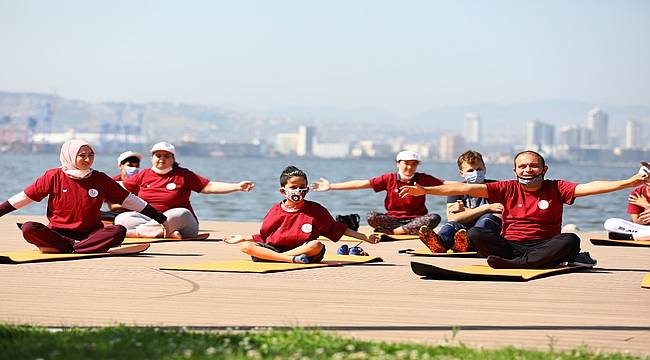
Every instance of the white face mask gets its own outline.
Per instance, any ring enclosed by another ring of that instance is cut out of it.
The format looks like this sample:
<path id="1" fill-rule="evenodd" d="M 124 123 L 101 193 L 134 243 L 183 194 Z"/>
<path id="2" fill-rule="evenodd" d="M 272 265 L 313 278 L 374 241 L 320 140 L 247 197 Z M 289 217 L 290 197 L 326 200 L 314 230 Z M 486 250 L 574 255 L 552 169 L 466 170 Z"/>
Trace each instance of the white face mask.
<path id="1" fill-rule="evenodd" d="M 305 197 L 308 192 L 309 192 L 309 188 L 295 189 L 288 189 L 284 188 L 285 194 L 284 193 L 285 198 L 295 203 L 302 201 Z"/>
<path id="2" fill-rule="evenodd" d="M 532 187 L 540 185 L 543 182 L 544 178 L 544 173 L 540 173 L 542 174 L 532 177 L 523 177 L 517 176 L 517 179 L 519 183 L 523 185 Z"/>
<path id="3" fill-rule="evenodd" d="M 64 172 L 69 176 L 73 178 L 80 179 L 86 178 L 87 177 L 91 174 L 93 170 L 91 169 L 84 170 L 74 169 L 65 169 Z"/>

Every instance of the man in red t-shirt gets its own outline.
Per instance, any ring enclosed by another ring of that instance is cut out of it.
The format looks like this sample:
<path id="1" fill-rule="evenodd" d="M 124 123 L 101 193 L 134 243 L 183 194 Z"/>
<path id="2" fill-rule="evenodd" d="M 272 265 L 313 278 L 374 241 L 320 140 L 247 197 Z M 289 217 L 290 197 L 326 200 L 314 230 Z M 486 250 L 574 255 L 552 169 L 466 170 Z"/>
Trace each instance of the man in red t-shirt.
<path id="1" fill-rule="evenodd" d="M 343 190 L 372 189 L 376 192 L 386 191 L 386 196 L 384 202 L 386 213 L 370 212 L 367 218 L 368 224 L 378 232 L 397 234 L 409 234 L 416 235 L 421 226 L 426 226 L 432 230 L 439 224 L 441 217 L 434 213 L 428 214 L 424 197 L 412 197 L 408 198 L 400 197 L 398 192 L 401 187 L 416 184 L 424 186 L 432 186 L 441 185 L 447 182 L 427 174 L 416 172 L 417 168 L 420 163 L 420 157 L 418 153 L 411 151 L 401 151 L 396 157 L 397 173 L 387 173 L 371 179 L 363 180 L 355 180 L 339 183 L 331 183 L 322 177 L 320 181 L 312 183 L 312 188 L 316 191 Z"/>
<path id="2" fill-rule="evenodd" d="M 418 185 L 404 188 L 399 192 L 401 196 L 430 194 L 437 195 L 456 195 L 467 194 L 472 196 L 488 198 L 490 202 L 498 202 L 503 204 L 503 223 L 501 235 L 479 228 L 473 228 L 468 231 L 468 237 L 480 254 L 487 257 L 488 264 L 494 268 L 552 268 L 564 262 L 593 267 L 597 263 L 586 252 L 580 253 L 580 238 L 574 233 L 561 233 L 563 206 L 572 204 L 577 197 L 605 193 L 636 186 L 644 182 L 648 176 L 644 174 L 636 174 L 628 179 L 616 181 L 597 181 L 581 184 L 560 180 L 544 180 L 548 168 L 542 156 L 534 151 L 524 151 L 517 154 L 514 159 L 514 170 L 517 180 L 500 181 L 484 184 L 472 184 L 458 183 L 426 188 Z"/>

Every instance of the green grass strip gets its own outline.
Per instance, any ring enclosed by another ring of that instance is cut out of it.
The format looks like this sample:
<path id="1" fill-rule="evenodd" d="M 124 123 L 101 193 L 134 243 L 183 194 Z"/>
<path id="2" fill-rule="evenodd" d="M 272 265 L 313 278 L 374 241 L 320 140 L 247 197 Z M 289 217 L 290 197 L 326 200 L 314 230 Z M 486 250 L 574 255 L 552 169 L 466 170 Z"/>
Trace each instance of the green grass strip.
<path id="1" fill-rule="evenodd" d="M 629 359 L 639 359 L 631 355 L 616 353 L 595 353 L 583 347 L 567 351 L 554 351 L 551 343 L 548 351 L 525 350 L 508 347 L 497 349 L 472 349 L 462 345 L 446 346 L 429 346 L 410 343 L 394 344 L 371 341 L 362 341 L 345 338 L 318 331 L 301 329 L 234 332 L 206 332 L 120 326 L 89 329 L 79 328 L 56 330 L 30 326 L 0 325 L 0 359 L 297 359 L 411 359 L 415 360 L 438 359 Z"/>

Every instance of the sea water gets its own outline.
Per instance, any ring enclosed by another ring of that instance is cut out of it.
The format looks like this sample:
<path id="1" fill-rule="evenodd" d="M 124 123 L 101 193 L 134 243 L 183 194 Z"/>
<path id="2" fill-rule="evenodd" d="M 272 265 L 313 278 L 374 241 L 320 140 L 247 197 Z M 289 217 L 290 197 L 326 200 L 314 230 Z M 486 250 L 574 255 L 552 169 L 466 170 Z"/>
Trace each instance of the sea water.
<path id="1" fill-rule="evenodd" d="M 225 182 L 237 182 L 248 179 L 255 183 L 255 189 L 249 193 L 238 192 L 224 195 L 210 195 L 194 193 L 191 198 L 192 206 L 200 219 L 238 221 L 261 221 L 271 206 L 283 198 L 278 192 L 280 172 L 288 165 L 294 165 L 306 172 L 311 182 L 323 177 L 332 182 L 339 182 L 357 179 L 368 179 L 384 173 L 396 171 L 395 163 L 390 160 L 368 159 L 265 158 L 220 158 L 179 156 L 177 160 L 181 165 L 211 180 Z M 563 224 L 574 223 L 583 231 L 602 230 L 605 219 L 612 217 L 629 218 L 626 212 L 627 198 L 632 188 L 611 193 L 578 198 L 572 206 L 565 206 Z M 47 169 L 59 166 L 58 154 L 5 154 L 0 154 L 3 172 L 0 178 L 0 202 L 27 187 Z M 376 193 L 370 189 L 351 191 L 309 192 L 307 199 L 322 203 L 333 215 L 355 213 L 362 214 L 362 224 L 365 224 L 365 214 L 369 211 L 383 211 L 384 192 Z M 570 164 L 550 164 L 546 179 L 561 179 L 581 183 L 596 180 L 620 180 L 631 176 L 639 169 L 630 167 L 584 166 Z M 417 170 L 447 180 L 462 181 L 455 163 L 442 163 L 424 160 Z M 93 168 L 111 176 L 117 174 L 116 154 L 112 155 L 97 154 Z M 488 164 L 487 177 L 493 179 L 513 179 L 513 166 L 509 164 Z M 439 213 L 444 218 L 446 198 L 438 196 L 427 196 L 426 205 L 430 212 Z M 44 215 L 47 199 L 39 203 L 34 203 L 14 213 Z M 141 166 L 151 166 L 146 156 Z"/>

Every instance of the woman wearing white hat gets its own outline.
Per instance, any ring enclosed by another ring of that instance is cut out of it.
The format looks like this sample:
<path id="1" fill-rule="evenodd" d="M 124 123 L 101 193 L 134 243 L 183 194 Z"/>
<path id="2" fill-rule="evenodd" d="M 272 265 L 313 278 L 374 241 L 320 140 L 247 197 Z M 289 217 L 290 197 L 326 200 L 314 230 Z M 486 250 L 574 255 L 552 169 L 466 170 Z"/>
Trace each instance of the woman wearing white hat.
<path id="1" fill-rule="evenodd" d="M 172 144 L 165 142 L 160 142 L 152 146 L 152 167 L 141 171 L 137 174 L 126 179 L 123 183 L 126 189 L 135 193 L 167 216 L 170 232 L 168 236 L 179 238 L 197 237 L 198 233 L 198 220 L 190 203 L 191 191 L 207 194 L 224 194 L 239 191 L 249 192 L 255 187 L 251 181 L 242 181 L 238 183 L 226 183 L 212 181 L 189 170 L 180 166 L 175 160 L 175 148 Z M 116 216 L 115 223 L 127 227 L 127 237 L 163 237 L 162 229 L 148 217 L 134 212 L 127 212 Z"/>
<path id="2" fill-rule="evenodd" d="M 417 168 L 420 163 L 420 157 L 417 152 L 409 151 L 400 151 L 396 157 L 397 173 L 387 173 L 371 179 L 355 180 L 339 183 L 331 183 L 322 177 L 320 181 L 312 183 L 312 188 L 316 191 L 341 190 L 372 189 L 376 192 L 387 191 L 384 203 L 387 213 L 371 212 L 367 215 L 368 224 L 378 232 L 393 234 L 405 234 L 416 235 L 422 225 L 433 229 L 438 225 L 441 219 L 440 215 L 433 213 L 429 214 L 425 204 L 425 199 L 405 198 L 399 197 L 398 190 L 403 186 L 426 183 L 430 186 L 440 185 L 447 182 L 427 174 L 416 172 Z"/>

